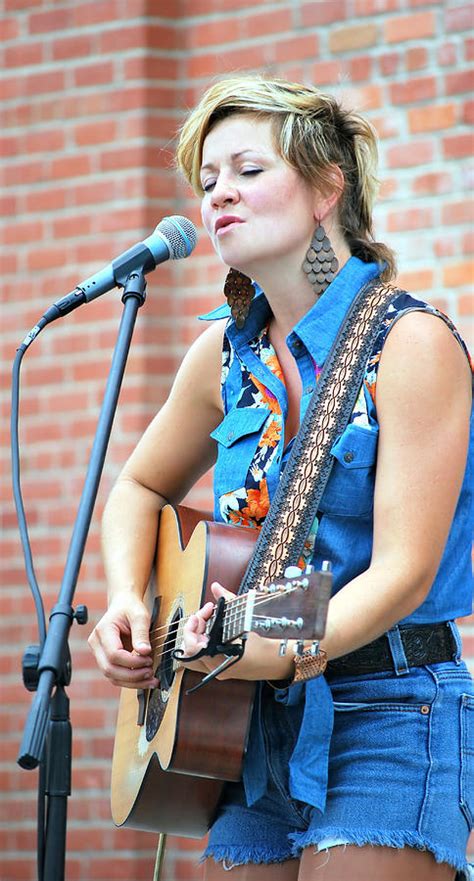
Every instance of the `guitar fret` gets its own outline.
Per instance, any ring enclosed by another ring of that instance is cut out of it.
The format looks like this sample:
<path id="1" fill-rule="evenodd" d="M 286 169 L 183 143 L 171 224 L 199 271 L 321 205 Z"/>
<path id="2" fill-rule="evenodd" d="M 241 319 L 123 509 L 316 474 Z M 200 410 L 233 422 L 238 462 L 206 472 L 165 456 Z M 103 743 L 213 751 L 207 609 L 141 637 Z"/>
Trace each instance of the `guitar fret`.
<path id="1" fill-rule="evenodd" d="M 242 608 L 245 616 L 245 608 L 247 600 L 247 597 L 236 597 L 236 599 L 230 601 L 226 604 L 225 611 L 223 631 L 223 639 L 224 643 L 229 642 L 238 636 L 242 628 Z"/>

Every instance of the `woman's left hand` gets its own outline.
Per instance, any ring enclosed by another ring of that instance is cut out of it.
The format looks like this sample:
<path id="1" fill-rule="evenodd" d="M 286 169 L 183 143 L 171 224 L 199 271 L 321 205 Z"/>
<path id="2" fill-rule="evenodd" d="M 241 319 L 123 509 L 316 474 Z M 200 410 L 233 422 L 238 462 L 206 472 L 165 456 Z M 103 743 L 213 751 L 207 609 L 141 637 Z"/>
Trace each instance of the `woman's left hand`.
<path id="1" fill-rule="evenodd" d="M 252 632 L 248 636 L 243 657 L 229 668 L 218 675 L 217 679 L 274 680 L 283 680 L 292 676 L 293 668 L 292 658 L 293 654 L 290 645 L 285 656 L 279 657 L 279 641 L 262 637 Z M 185 656 L 192 656 L 208 645 L 206 626 L 213 613 L 215 607 L 212 602 L 207 602 L 199 611 L 189 617 L 185 625 L 183 648 Z M 182 659 L 188 669 L 206 674 L 218 667 L 224 659 L 224 655 L 217 655 L 213 657 L 204 656 L 198 660 L 187 663 L 186 657 Z M 234 594 L 216 582 L 211 585 L 212 593 L 216 600 L 222 597 L 227 601 L 235 599 Z"/>

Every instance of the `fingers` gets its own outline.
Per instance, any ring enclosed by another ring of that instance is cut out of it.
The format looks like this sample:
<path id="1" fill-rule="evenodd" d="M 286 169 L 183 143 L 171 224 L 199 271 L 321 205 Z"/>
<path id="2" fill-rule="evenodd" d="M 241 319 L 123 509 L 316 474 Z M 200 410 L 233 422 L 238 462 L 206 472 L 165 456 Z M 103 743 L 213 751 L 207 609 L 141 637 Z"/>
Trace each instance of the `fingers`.
<path id="1" fill-rule="evenodd" d="M 150 627 L 146 626 L 147 622 L 139 620 L 138 622 L 134 620 L 132 623 L 132 630 L 131 637 L 133 649 L 140 655 L 146 655 L 151 653 L 151 646 L 148 633 Z"/>
<path id="2" fill-rule="evenodd" d="M 97 663 L 104 676 L 117 686 L 135 688 L 152 688 L 157 686 L 158 682 L 154 675 L 152 652 L 149 636 L 149 615 L 143 603 L 135 598 L 128 598 L 121 603 L 112 604 L 107 612 L 98 623 L 89 637 L 89 644 L 95 656 Z M 123 643 L 131 641 L 132 651 L 127 650 Z"/>
<path id="3" fill-rule="evenodd" d="M 109 657 L 99 643 L 95 647 L 94 651 L 97 663 L 104 676 L 115 686 L 133 688 L 153 688 L 159 684 L 154 675 L 151 658 L 144 659 L 136 653 L 130 652 L 120 648 Z"/>
<path id="4" fill-rule="evenodd" d="M 118 648 L 112 652 L 107 652 L 99 641 L 93 648 L 98 666 L 105 677 L 113 684 L 121 687 L 144 688 L 156 687 L 151 655 L 145 659 L 135 652 L 129 652 L 123 648 Z"/>
<path id="5" fill-rule="evenodd" d="M 215 604 L 211 602 L 207 602 L 199 611 L 189 617 L 185 625 L 183 633 L 183 642 L 184 660 L 186 656 L 192 656 L 208 645 L 209 639 L 206 632 L 207 625 L 215 610 Z M 226 600 L 235 599 L 235 594 L 227 590 L 217 582 L 213 582 L 211 586 L 211 590 L 216 600 L 223 596 Z M 203 669 L 204 664 L 203 660 L 189 665 L 191 669 L 198 669 L 197 664 L 200 665 L 199 669 Z"/>
<path id="6" fill-rule="evenodd" d="M 208 606 L 212 615 L 213 603 L 207 603 L 200 612 L 192 615 L 188 618 L 183 631 L 183 650 L 185 656 L 191 656 L 207 646 L 208 642 L 208 637 L 206 631 L 207 620 L 204 616 L 208 611 Z"/>
<path id="7" fill-rule="evenodd" d="M 218 599 L 223 596 L 227 600 L 231 600 L 235 599 L 235 594 L 225 588 L 218 582 L 213 582 L 211 585 L 211 590 L 215 598 Z"/>

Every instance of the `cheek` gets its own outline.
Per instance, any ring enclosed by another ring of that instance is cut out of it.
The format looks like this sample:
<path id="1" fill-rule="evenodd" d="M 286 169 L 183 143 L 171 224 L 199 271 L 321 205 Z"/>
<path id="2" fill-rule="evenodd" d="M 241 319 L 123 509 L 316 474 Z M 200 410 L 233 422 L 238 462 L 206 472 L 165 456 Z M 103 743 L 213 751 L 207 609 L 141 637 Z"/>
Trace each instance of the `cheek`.
<path id="1" fill-rule="evenodd" d="M 300 221 L 307 217 L 312 217 L 313 211 L 313 205 L 309 193 L 301 188 L 300 182 L 293 182 L 289 179 L 256 194 L 253 200 L 253 206 L 258 213 L 279 217 L 280 221 L 287 217 L 290 221 L 297 217 Z"/>
<path id="2" fill-rule="evenodd" d="M 212 232 L 212 227 L 211 210 L 208 202 L 205 198 L 201 204 L 201 217 L 203 225 L 209 236 Z"/>

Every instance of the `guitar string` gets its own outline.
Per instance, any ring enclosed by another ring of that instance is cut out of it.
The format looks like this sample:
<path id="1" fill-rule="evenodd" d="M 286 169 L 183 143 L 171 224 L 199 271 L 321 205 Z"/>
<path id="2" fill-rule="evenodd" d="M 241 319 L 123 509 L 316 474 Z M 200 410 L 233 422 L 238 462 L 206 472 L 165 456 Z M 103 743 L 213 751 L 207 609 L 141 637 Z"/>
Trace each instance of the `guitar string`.
<path id="1" fill-rule="evenodd" d="M 186 619 L 180 619 L 180 621 L 171 626 L 166 633 L 162 634 L 154 639 L 150 640 L 153 651 L 158 647 L 161 641 L 165 645 L 170 639 L 174 639 L 175 644 L 178 636 L 178 633 L 183 624 L 185 623 Z M 174 646 L 154 658 L 157 660 L 165 654 L 174 650 Z M 259 619 L 264 620 L 269 616 L 261 615 L 253 615 L 254 619 L 258 618 Z M 228 629 L 236 622 L 237 618 L 236 616 L 235 620 L 231 620 L 227 622 Z M 229 638 L 225 641 L 231 641 Z"/>
<path id="2" fill-rule="evenodd" d="M 169 629 L 168 633 L 162 635 L 151 641 L 155 646 L 159 645 L 160 641 L 165 640 L 164 645 L 171 638 L 177 636 L 181 624 L 183 623 L 184 619 L 181 619 L 180 622 L 175 623 L 172 628 Z M 266 620 L 269 616 L 261 615 L 252 615 L 253 619 Z M 171 652 L 175 649 L 170 649 Z"/>
<path id="3" fill-rule="evenodd" d="M 241 597 L 237 596 L 235 599 L 227 601 L 226 610 L 226 615 L 230 615 L 238 607 L 244 607 L 247 601 L 247 597 Z M 158 627 L 150 629 L 150 635 L 156 633 L 160 630 L 166 630 L 168 626 L 167 624 Z M 195 612 L 184 618 L 178 619 L 182 622 L 188 621 L 191 616 L 196 613 Z M 256 601 L 255 605 L 261 601 L 259 597 Z"/>
<path id="4" fill-rule="evenodd" d="M 155 649 L 164 639 L 164 645 L 171 638 L 176 640 L 176 638 L 180 629 L 187 619 L 184 618 L 171 624 L 166 633 L 164 633 L 150 640 L 153 648 Z M 234 618 L 227 622 L 229 627 L 236 622 L 238 616 L 234 616 Z M 253 617 L 264 620 L 269 616 L 261 615 L 253 615 Z M 255 606 L 259 605 L 271 598 L 265 598 L 255 603 Z M 166 651 L 172 651 L 175 649 L 172 648 Z"/>
<path id="5" fill-rule="evenodd" d="M 159 653 L 155 655 L 154 659 L 155 663 L 166 656 L 166 655 L 171 654 L 175 649 L 175 645 L 172 648 L 166 649 Z M 256 618 L 260 618 L 264 621 L 266 616 L 253 616 Z M 286 639 L 282 633 L 281 635 L 281 639 Z M 275 637 L 276 640 L 280 637 Z M 178 660 L 185 660 L 180 658 Z M 166 640 L 164 644 L 166 646 Z M 157 644 L 159 642 L 157 639 Z"/>
<path id="6" fill-rule="evenodd" d="M 163 634 L 154 640 L 151 640 L 152 648 L 156 649 L 160 642 L 164 636 L 163 648 L 171 635 L 177 637 L 180 626 L 184 623 L 186 619 L 181 619 L 173 625 L 174 631 L 170 628 L 167 634 Z M 176 637 L 173 646 L 155 655 L 154 660 L 155 664 L 166 655 L 172 653 L 175 649 Z M 272 598 L 273 597 L 265 597 L 254 605 L 260 604 Z M 264 620 L 268 616 L 260 615 L 255 615 L 252 617 Z M 292 588 L 292 592 L 298 588 Z M 282 638 L 284 638 L 282 633 Z"/>
<path id="7" fill-rule="evenodd" d="M 263 595 L 257 594 L 254 607 L 263 603 L 274 600 L 277 596 L 286 595 L 292 593 L 300 588 L 300 584 L 287 589 L 283 592 L 278 592 Z M 237 608 L 244 607 L 247 601 L 247 595 L 234 597 L 235 599 L 227 601 L 226 608 L 226 616 L 234 614 Z M 153 634 L 158 633 L 158 631 L 168 629 L 169 624 L 164 624 L 150 630 L 150 636 Z M 181 622 L 185 622 L 197 612 L 194 612 L 187 616 L 178 620 Z"/>

